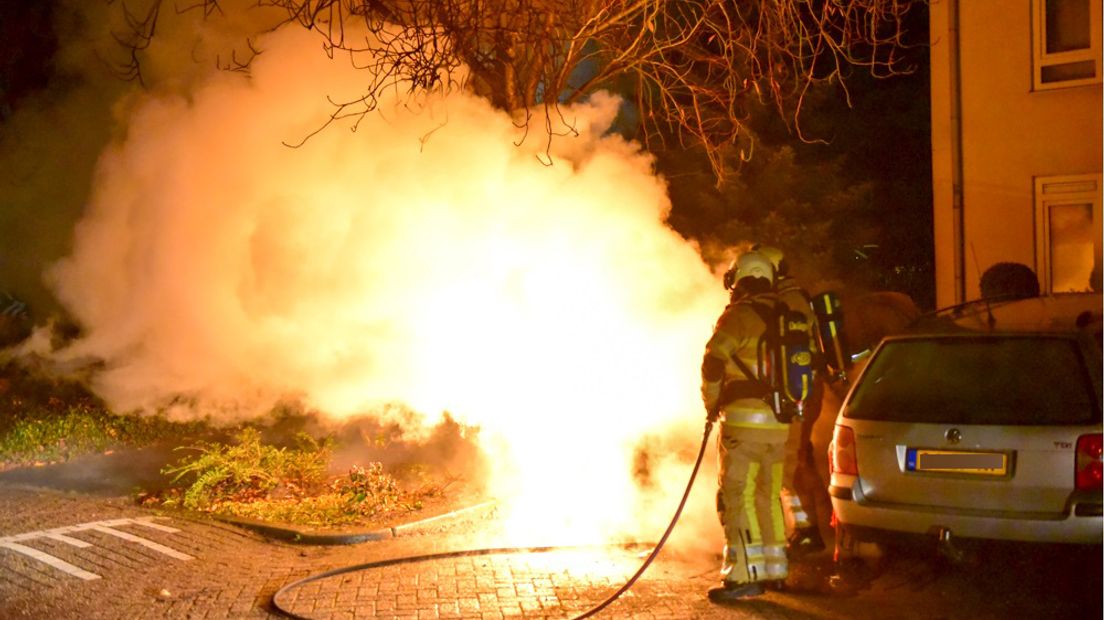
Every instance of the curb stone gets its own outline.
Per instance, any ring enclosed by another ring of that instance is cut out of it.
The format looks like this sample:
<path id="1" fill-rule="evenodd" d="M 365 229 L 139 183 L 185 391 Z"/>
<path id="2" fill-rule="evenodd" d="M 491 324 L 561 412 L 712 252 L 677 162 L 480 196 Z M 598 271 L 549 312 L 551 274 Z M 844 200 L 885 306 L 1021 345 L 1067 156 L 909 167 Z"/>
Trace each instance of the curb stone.
<path id="1" fill-rule="evenodd" d="M 348 545 L 383 540 L 414 534 L 440 524 L 485 511 L 489 512 L 497 506 L 497 501 L 491 500 L 446 513 L 399 525 L 371 530 L 345 532 L 319 531 L 287 525 L 270 523 L 237 517 L 211 515 L 215 520 L 253 531 L 270 538 L 298 544 L 315 545 Z"/>

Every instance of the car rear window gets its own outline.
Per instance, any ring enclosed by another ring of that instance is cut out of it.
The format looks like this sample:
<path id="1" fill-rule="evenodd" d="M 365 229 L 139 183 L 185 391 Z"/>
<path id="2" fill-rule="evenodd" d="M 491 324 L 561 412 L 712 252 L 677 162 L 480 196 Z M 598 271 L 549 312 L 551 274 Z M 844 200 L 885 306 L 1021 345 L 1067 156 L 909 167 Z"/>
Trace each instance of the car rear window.
<path id="1" fill-rule="evenodd" d="M 1091 423 L 1100 419 L 1099 406 L 1079 348 L 1075 340 L 1053 337 L 954 337 L 946 338 L 894 340 L 886 342 L 871 361 L 847 406 L 845 418 L 925 423 L 1038 425 Z"/>

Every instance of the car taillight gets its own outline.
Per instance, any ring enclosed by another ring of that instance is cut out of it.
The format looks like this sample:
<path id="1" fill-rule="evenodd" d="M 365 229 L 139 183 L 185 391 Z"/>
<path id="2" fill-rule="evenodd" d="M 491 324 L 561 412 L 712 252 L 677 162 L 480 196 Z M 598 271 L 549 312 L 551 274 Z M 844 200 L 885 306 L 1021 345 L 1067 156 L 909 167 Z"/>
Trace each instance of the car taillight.
<path id="1" fill-rule="evenodd" d="M 1080 436 L 1077 441 L 1075 473 L 1076 490 L 1100 490 L 1104 479 L 1104 462 L 1102 462 L 1102 453 L 1104 453 L 1104 434 L 1090 434 Z"/>
<path id="2" fill-rule="evenodd" d="M 835 473 L 858 476 L 858 472 L 854 436 L 852 429 L 837 425 L 834 429 L 830 462 L 831 473 Z"/>

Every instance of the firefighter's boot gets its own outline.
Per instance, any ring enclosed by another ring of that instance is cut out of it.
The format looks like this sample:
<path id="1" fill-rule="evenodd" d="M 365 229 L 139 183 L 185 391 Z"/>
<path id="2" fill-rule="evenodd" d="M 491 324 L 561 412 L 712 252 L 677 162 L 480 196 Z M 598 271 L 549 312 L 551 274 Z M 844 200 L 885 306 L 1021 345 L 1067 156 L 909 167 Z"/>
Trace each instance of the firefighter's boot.
<path id="1" fill-rule="evenodd" d="M 743 584 L 737 584 L 733 582 L 724 582 L 724 587 L 709 589 L 708 596 L 709 600 L 715 603 L 729 603 L 764 594 L 765 588 L 761 582 L 754 582 Z"/>
<path id="2" fill-rule="evenodd" d="M 810 526 L 794 530 L 787 542 L 787 556 L 792 559 L 798 559 L 817 552 L 822 551 L 826 548 L 825 544 L 816 526 Z"/>

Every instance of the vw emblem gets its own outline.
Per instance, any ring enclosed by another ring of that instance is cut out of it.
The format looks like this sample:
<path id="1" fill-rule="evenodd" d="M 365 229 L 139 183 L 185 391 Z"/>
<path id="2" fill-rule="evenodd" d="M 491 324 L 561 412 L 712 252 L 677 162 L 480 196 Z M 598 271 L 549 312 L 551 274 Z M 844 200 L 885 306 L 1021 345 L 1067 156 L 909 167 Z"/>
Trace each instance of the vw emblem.
<path id="1" fill-rule="evenodd" d="M 945 438 L 949 444 L 957 444 L 961 439 L 961 433 L 959 429 L 955 428 L 949 428 L 945 433 Z"/>

